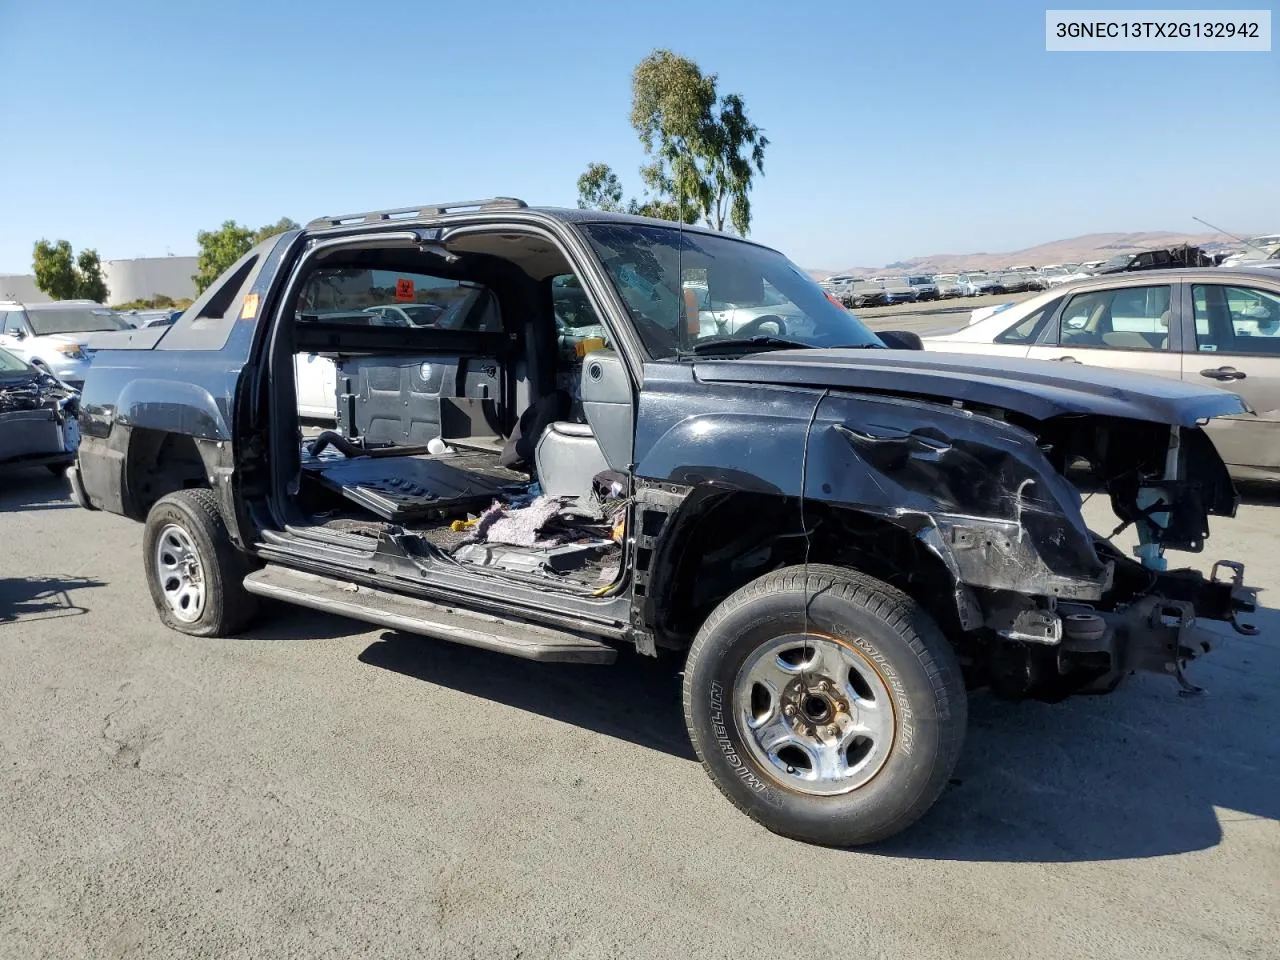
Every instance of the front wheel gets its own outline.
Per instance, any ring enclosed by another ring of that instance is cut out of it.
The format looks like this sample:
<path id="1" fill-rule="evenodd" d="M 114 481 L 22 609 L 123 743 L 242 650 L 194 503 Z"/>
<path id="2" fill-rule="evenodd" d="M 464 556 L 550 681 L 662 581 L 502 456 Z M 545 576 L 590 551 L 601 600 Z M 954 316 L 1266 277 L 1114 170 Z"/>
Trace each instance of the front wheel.
<path id="1" fill-rule="evenodd" d="M 690 649 L 684 677 L 684 702 L 688 731 L 701 761 L 716 785 L 738 808 L 774 832 L 799 840 L 834 846 L 852 846 L 880 841 L 906 828 L 931 807 L 944 788 L 962 749 L 967 717 L 967 697 L 951 644 L 918 604 L 900 591 L 854 570 L 814 564 L 787 568 L 766 575 L 729 596 L 707 619 Z"/>

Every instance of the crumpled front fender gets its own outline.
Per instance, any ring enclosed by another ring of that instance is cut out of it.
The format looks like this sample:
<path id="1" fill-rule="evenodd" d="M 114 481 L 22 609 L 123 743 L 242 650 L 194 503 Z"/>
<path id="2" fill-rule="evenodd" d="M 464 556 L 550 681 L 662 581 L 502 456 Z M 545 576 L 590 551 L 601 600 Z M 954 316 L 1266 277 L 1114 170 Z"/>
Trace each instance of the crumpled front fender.
<path id="1" fill-rule="evenodd" d="M 957 582 L 973 586 L 1076 599 L 1096 599 L 1105 588 L 1108 567 L 1098 557 L 1081 511 L 1079 492 L 1049 463 L 1032 433 L 1012 424 L 950 406 L 891 397 L 788 391 L 765 416 L 739 411 L 756 406 L 742 403 L 737 410 L 704 410 L 681 419 L 656 437 L 638 436 L 638 476 L 691 486 L 711 484 L 724 488 L 797 497 L 854 509 L 888 519 L 911 532 L 946 565 Z"/>

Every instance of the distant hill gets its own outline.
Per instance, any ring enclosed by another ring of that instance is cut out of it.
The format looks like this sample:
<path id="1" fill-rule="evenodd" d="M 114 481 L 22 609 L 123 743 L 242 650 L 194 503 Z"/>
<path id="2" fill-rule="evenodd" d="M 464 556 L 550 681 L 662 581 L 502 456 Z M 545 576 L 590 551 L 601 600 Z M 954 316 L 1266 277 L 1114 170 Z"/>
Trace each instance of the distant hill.
<path id="1" fill-rule="evenodd" d="M 1235 242 L 1223 239 L 1220 234 L 1194 234 L 1158 231 L 1126 233 L 1097 233 L 1049 242 L 1024 249 L 1001 253 L 935 254 L 891 263 L 878 267 L 851 267 L 839 270 L 809 270 L 817 278 L 838 274 L 865 276 L 884 274 L 935 273 L 952 273 L 970 270 L 992 270 L 1020 264 L 1040 265 L 1059 263 L 1074 263 L 1108 258 L 1117 254 L 1186 243 L 1200 245 L 1210 252 L 1239 247 Z"/>

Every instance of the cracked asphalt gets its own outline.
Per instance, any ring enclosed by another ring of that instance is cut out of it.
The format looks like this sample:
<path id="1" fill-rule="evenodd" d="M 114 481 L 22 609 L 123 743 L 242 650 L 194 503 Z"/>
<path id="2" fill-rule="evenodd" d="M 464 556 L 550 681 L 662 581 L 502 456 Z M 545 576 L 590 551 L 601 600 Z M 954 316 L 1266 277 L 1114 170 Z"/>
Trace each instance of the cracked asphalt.
<path id="1" fill-rule="evenodd" d="M 1046 705 L 973 700 L 967 748 L 949 790 L 916 828 L 876 849 L 844 853 L 808 847 L 772 836 L 738 814 L 705 778 L 685 739 L 679 706 L 679 661 L 623 657 L 615 668 L 536 665 L 281 607 L 241 639 L 192 640 L 160 627 L 141 577 L 140 526 L 73 507 L 45 473 L 0 478 L 0 958 L 32 958 L 721 957 L 829 954 L 873 958 L 1280 958 L 1280 615 L 1264 610 L 1260 638 L 1230 636 L 1191 673 L 1209 694 L 1184 700 L 1166 677 L 1135 677 L 1113 696 Z M 1215 530 L 1198 564 L 1221 556 L 1246 560 L 1253 584 L 1280 587 L 1280 497 L 1259 494 Z M 1088 504 L 1098 526 L 1106 520 L 1100 501 Z"/>

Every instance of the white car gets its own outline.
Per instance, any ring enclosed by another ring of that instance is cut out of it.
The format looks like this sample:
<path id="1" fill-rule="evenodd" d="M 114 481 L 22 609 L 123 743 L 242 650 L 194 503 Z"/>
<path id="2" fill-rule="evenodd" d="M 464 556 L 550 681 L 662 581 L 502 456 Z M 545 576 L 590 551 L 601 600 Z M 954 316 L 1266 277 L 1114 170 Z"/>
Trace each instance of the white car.
<path id="1" fill-rule="evenodd" d="M 939 298 L 945 298 L 958 297 L 962 293 L 957 274 L 940 274 L 934 277 L 934 281 L 938 291 Z"/>
<path id="2" fill-rule="evenodd" d="M 1280 250 L 1280 234 L 1275 234 L 1255 237 L 1247 241 L 1244 249 L 1232 254 L 1224 259 L 1221 266 L 1241 266 L 1254 267 L 1261 263 L 1266 263 L 1269 257 L 1275 257 Z"/>
<path id="3" fill-rule="evenodd" d="M 969 325 L 974 325 L 996 314 L 1004 311 L 1017 305 L 1013 300 L 1005 303 L 977 308 L 972 311 L 969 320 Z"/>
<path id="4" fill-rule="evenodd" d="M 332 359 L 312 353 L 294 355 L 295 383 L 298 412 L 303 418 L 331 423 L 337 421 L 337 388 L 336 365 Z"/>
<path id="5" fill-rule="evenodd" d="M 1235 478 L 1274 481 L 1280 478 L 1280 411 L 1277 401 L 1280 378 L 1280 273 L 1272 270 L 1211 267 L 1197 267 L 1128 272 L 1097 276 L 1051 289 L 949 334 L 922 338 L 926 351 L 985 354 L 1131 371 L 1189 383 L 1217 385 L 1244 398 L 1258 413 L 1214 421 L 1206 429 Z"/>
<path id="6" fill-rule="evenodd" d="M 784 296 L 772 290 L 765 290 L 762 304 L 741 306 L 726 302 L 712 300 L 708 289 L 705 285 L 697 283 L 686 283 L 683 290 L 697 298 L 700 338 L 734 334 L 763 317 L 779 317 L 782 322 L 782 328 L 769 324 L 762 324 L 764 333 L 785 335 L 785 324 L 788 319 L 803 320 L 807 317 L 803 311 Z"/>
<path id="7" fill-rule="evenodd" d="M 83 386 L 91 355 L 90 338 L 95 333 L 132 329 L 130 324 L 121 315 L 103 305 L 87 299 L 30 304 L 8 301 L 0 302 L 0 347 L 78 389 Z"/>
<path id="8" fill-rule="evenodd" d="M 979 296 L 993 291 L 998 285 L 998 279 L 983 272 L 972 272 L 958 275 L 957 282 L 963 296 Z"/>

